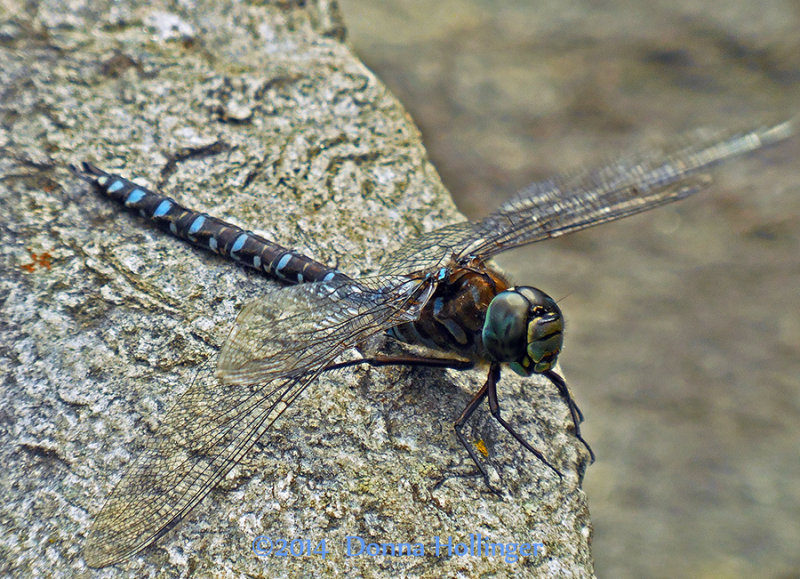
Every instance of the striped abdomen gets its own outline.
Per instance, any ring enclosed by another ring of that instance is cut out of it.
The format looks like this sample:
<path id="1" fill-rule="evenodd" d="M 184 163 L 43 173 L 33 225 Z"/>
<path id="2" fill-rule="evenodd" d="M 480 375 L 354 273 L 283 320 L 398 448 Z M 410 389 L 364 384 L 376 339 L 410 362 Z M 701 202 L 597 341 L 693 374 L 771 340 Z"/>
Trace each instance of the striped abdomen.
<path id="1" fill-rule="evenodd" d="M 345 275 L 303 255 L 219 219 L 183 207 L 172 199 L 153 192 L 117 175 L 107 173 L 84 161 L 82 168 L 70 167 L 76 175 L 91 183 L 107 195 L 132 211 L 136 211 L 175 236 L 229 258 L 287 283 L 297 283 L 346 279 Z"/>

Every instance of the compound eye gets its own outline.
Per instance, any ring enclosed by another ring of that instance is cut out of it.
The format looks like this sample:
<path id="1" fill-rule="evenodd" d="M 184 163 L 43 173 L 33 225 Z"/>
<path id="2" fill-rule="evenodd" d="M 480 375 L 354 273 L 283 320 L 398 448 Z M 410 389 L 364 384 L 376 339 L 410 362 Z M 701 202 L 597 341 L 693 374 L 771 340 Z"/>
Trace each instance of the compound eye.
<path id="1" fill-rule="evenodd" d="M 528 359 L 526 368 L 530 372 L 541 373 L 547 371 L 554 365 L 563 345 L 563 333 L 564 327 L 562 314 L 555 302 L 551 297 L 535 288 L 525 287 L 516 290 L 530 301 L 531 305 L 528 322 L 526 351 Z"/>
<path id="2" fill-rule="evenodd" d="M 554 366 L 563 344 L 563 333 L 564 327 L 562 314 L 554 300 L 546 294 L 533 287 L 522 286 L 509 289 L 495 296 L 488 308 L 482 332 L 483 344 L 490 359 L 499 362 L 507 362 L 512 370 L 522 376 L 546 372 Z"/>
<path id="3" fill-rule="evenodd" d="M 483 344 L 492 359 L 499 362 L 511 362 L 525 356 L 528 330 L 527 321 L 530 303 L 527 299 L 514 290 L 507 290 L 495 296 L 488 307 L 482 333 Z"/>
<path id="4" fill-rule="evenodd" d="M 525 297 L 529 302 L 531 311 L 536 315 L 547 312 L 551 312 L 556 314 L 561 318 L 561 312 L 556 303 L 550 296 L 537 288 L 529 286 L 520 286 L 512 289 L 518 294 Z"/>

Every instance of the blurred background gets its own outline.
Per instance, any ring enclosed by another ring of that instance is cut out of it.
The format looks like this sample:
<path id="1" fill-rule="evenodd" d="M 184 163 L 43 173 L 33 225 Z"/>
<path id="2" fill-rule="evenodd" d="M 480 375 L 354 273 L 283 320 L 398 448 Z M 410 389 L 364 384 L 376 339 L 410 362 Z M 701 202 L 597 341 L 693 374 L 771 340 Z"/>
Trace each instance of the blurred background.
<path id="1" fill-rule="evenodd" d="M 517 282 L 535 285 L 559 300 L 567 320 L 566 347 L 560 363 L 585 415 L 584 434 L 599 456 L 584 480 L 593 520 L 596 570 L 600 577 L 800 577 L 800 154 L 800 137 L 717 171 L 713 188 L 677 205 L 507 254 L 499 261 Z M 733 128 L 783 120 L 800 112 L 800 2 L 771 0 L 670 1 L 473 0 L 340 0 L 351 42 L 359 55 L 402 101 L 421 129 L 430 155 L 463 213 L 478 219 L 527 182 L 613 158 L 615 153 L 666 143 L 696 127 Z"/>

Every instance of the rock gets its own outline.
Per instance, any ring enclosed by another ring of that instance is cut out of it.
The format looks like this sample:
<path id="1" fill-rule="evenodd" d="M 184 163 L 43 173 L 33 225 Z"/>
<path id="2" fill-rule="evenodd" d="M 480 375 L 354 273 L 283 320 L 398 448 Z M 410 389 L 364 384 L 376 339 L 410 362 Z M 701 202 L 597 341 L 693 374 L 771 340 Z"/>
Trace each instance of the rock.
<path id="1" fill-rule="evenodd" d="M 93 3 L 92 13 L 61 3 L 42 3 L 36 14 L 12 13 L 3 26 L 0 191 L 3 210 L 2 297 L 3 440 L 0 490 L 4 528 L 0 570 L 19 576 L 72 576 L 88 571 L 80 552 L 93 516 L 170 407 L 195 378 L 207 376 L 240 308 L 255 297 L 280 302 L 281 285 L 166 235 L 101 197 L 68 172 L 66 165 L 86 160 L 145 184 L 193 208 L 236 223 L 357 276 L 375 274 L 382 258 L 414 235 L 461 219 L 426 156 L 419 134 L 401 106 L 349 50 L 335 2 L 319 1 L 274 3 L 208 2 L 177 12 L 173 4 Z M 513 570 L 531 575 L 592 575 L 591 530 L 581 482 L 586 456 L 569 430 L 568 410 L 547 380 L 504 377 L 500 387 L 504 416 L 566 474 L 563 481 L 518 445 L 482 408 L 465 433 L 488 447 L 487 465 L 502 496 L 489 492 L 452 432 L 452 424 L 485 378 L 485 373 L 398 368 L 358 368 L 340 371 L 316 381 L 237 468 L 182 523 L 133 558 L 107 570 L 107 575 L 362 575 L 485 575 Z M 325 541 L 327 556 L 256 557 L 252 544 L 261 535 L 273 539 Z M 459 554 L 457 545 L 479 537 L 504 544 L 542 543 L 537 557 Z M 422 543 L 425 556 L 347 556 L 347 537 L 361 537 L 366 544 Z M 447 539 L 452 539 L 456 554 L 447 555 Z"/>

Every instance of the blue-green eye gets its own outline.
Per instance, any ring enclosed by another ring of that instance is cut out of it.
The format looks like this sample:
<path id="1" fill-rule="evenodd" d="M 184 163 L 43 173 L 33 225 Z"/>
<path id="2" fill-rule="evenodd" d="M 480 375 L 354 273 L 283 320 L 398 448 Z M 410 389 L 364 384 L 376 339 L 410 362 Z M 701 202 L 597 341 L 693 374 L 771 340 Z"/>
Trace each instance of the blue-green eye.
<path id="1" fill-rule="evenodd" d="M 482 334 L 483 344 L 490 359 L 500 362 L 507 362 L 514 372 L 523 376 L 547 371 L 554 365 L 563 343 L 563 317 L 554 300 L 536 288 L 522 286 L 501 292 L 493 299 L 488 308 Z"/>
<path id="2" fill-rule="evenodd" d="M 516 360 L 525 354 L 529 301 L 514 290 L 507 290 L 494 297 L 488 307 L 482 333 L 483 344 L 492 359 L 501 362 L 510 362 Z"/>

